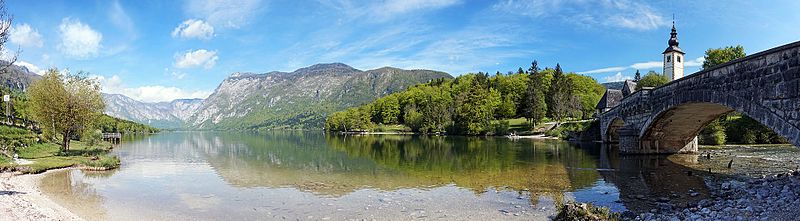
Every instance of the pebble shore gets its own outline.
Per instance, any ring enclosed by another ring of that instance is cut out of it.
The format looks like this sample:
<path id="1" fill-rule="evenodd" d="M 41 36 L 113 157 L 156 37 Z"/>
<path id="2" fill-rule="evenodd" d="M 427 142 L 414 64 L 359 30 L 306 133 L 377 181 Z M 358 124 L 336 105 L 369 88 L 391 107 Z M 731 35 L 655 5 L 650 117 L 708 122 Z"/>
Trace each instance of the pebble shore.
<path id="1" fill-rule="evenodd" d="M 660 209 L 656 209 L 653 213 L 646 213 L 634 214 L 630 212 L 623 212 L 622 217 L 626 220 L 736 220 L 800 220 L 800 210 L 798 206 L 800 202 L 800 171 L 790 171 L 769 176 L 742 181 L 734 180 L 707 183 L 711 191 L 711 199 L 703 199 L 696 203 L 689 204 L 682 208 L 671 205 L 666 205 Z"/>

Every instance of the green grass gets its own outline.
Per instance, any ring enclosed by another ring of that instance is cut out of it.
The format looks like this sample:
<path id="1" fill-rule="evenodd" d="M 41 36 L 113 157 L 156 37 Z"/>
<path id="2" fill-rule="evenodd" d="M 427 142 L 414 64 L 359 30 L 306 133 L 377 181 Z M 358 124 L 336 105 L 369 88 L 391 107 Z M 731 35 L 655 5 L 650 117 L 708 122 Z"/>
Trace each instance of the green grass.
<path id="1" fill-rule="evenodd" d="M 0 168 L 6 169 L 15 168 L 25 173 L 39 173 L 51 169 L 63 168 L 78 165 L 84 165 L 94 167 L 116 168 L 120 163 L 118 157 L 106 155 L 110 151 L 111 144 L 106 142 L 101 142 L 96 145 L 91 146 L 79 141 L 72 141 L 68 151 L 61 151 L 61 146 L 53 143 L 41 143 L 18 149 L 18 154 L 20 158 L 27 159 L 35 162 L 27 165 L 14 165 L 11 159 L 0 159 Z"/>
<path id="2" fill-rule="evenodd" d="M 557 127 L 545 133 L 548 136 L 557 137 L 562 139 L 566 139 L 569 134 L 573 132 L 577 132 L 586 131 L 591 125 L 594 121 L 586 121 L 584 122 L 570 122 L 562 123 Z"/>
<path id="3" fill-rule="evenodd" d="M 407 133 L 412 131 L 410 127 L 403 125 L 384 125 L 380 124 L 371 129 L 374 132 L 384 132 Z"/>
<path id="4" fill-rule="evenodd" d="M 546 126 L 544 122 L 537 123 L 535 128 L 532 128 L 528 123 L 527 118 L 515 118 L 513 119 L 506 119 L 509 123 L 509 132 L 515 132 L 519 135 L 532 135 L 537 133 L 533 132 Z M 492 123 L 495 124 L 500 122 L 500 120 L 493 120 Z M 548 121 L 548 119 L 544 119 L 544 121 Z"/>
<path id="5" fill-rule="evenodd" d="M 96 158 L 92 158 L 84 159 L 81 163 L 86 166 L 93 167 L 115 168 L 119 166 L 120 164 L 120 159 L 116 156 L 110 156 L 106 155 L 104 156 L 100 156 Z"/>

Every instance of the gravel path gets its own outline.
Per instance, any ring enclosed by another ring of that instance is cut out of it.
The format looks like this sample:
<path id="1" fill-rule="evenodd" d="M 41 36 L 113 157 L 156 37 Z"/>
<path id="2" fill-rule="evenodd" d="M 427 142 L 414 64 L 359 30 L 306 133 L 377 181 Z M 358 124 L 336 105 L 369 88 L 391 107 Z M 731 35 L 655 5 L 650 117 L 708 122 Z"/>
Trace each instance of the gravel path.
<path id="1" fill-rule="evenodd" d="M 40 192 L 39 187 L 40 179 L 47 173 L 59 170 L 52 170 L 42 174 L 22 175 L 8 172 L 0 173 L 0 220 L 84 220 L 79 217 L 68 210 L 52 201 Z"/>

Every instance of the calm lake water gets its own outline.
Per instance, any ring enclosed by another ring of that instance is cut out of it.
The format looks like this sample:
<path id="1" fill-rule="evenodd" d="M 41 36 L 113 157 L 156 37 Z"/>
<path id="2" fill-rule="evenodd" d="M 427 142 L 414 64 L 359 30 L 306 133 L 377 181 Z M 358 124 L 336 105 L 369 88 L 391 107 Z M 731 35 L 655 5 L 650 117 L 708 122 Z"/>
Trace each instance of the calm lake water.
<path id="1" fill-rule="evenodd" d="M 670 196 L 674 201 L 700 199 L 707 195 L 701 176 L 687 176 L 688 168 L 674 161 L 696 161 L 698 157 L 631 156 L 621 157 L 606 151 L 598 144 L 571 144 L 563 141 L 515 140 L 500 138 L 405 136 L 393 135 L 347 136 L 325 134 L 321 132 L 279 132 L 259 134 L 196 132 L 173 132 L 127 140 L 113 151 L 122 159 L 121 169 L 104 172 L 72 170 L 49 174 L 42 181 L 43 191 L 59 203 L 88 219 L 145 220 L 318 220 L 367 219 L 390 220 L 428 219 L 480 220 L 543 220 L 555 214 L 555 201 L 574 200 L 609 207 L 617 211 L 629 210 L 642 211 L 658 205 L 653 199 Z M 689 191 L 699 192 L 701 196 L 689 197 Z"/>

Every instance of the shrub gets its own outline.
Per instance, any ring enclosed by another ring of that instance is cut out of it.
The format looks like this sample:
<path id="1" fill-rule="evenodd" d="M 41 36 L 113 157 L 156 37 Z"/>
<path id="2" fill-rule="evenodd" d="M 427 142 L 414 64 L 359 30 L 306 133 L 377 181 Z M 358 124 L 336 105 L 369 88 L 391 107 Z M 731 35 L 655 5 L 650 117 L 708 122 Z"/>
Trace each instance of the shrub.
<path id="1" fill-rule="evenodd" d="M 510 124 L 508 120 L 501 120 L 493 123 L 492 124 L 494 135 L 505 135 L 509 133 L 510 128 Z"/>
<path id="2" fill-rule="evenodd" d="M 557 216 L 552 220 L 557 221 L 594 221 L 617 220 L 621 220 L 620 214 L 611 212 L 610 209 L 603 207 L 597 207 L 590 204 L 579 203 L 573 202 L 569 202 L 564 205 L 559 206 Z"/>
<path id="3" fill-rule="evenodd" d="M 98 129 L 94 129 L 96 130 L 86 130 L 82 136 L 81 137 L 81 141 L 85 142 L 88 146 L 93 146 L 100 142 L 102 139 L 102 131 Z"/>
<path id="4" fill-rule="evenodd" d="M 102 167 L 107 169 L 116 168 L 120 165 L 120 159 L 116 156 L 98 156 L 100 157 L 96 157 L 90 158 L 82 162 L 85 166 L 94 167 Z"/>
<path id="5" fill-rule="evenodd" d="M 725 127 L 719 119 L 715 119 L 710 123 L 703 128 L 699 136 L 699 143 L 705 145 L 722 145 L 726 143 L 726 139 L 727 137 L 725 131 Z"/>

